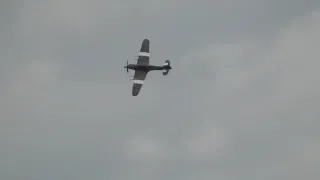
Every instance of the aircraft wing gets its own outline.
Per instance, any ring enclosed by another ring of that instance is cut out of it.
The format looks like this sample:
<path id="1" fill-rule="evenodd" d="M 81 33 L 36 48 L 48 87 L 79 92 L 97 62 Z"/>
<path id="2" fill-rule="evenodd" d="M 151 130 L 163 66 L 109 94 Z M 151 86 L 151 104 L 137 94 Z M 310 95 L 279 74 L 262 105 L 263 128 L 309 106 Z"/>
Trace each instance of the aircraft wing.
<path id="1" fill-rule="evenodd" d="M 142 43 L 138 58 L 137 63 L 139 65 L 149 65 L 150 53 L 149 48 L 150 50 L 150 43 L 148 39 L 144 39 Z"/>
<path id="2" fill-rule="evenodd" d="M 136 70 L 134 76 L 133 82 L 132 93 L 133 96 L 137 96 L 139 93 L 141 89 L 145 79 L 146 79 L 147 73 L 146 71 L 138 70 Z"/>

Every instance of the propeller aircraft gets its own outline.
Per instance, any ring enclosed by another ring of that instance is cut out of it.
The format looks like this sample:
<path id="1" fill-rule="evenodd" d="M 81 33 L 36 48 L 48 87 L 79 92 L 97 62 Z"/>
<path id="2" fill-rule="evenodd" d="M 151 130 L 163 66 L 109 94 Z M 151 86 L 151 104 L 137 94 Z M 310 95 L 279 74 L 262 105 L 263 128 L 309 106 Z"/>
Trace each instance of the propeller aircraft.
<path id="1" fill-rule="evenodd" d="M 170 62 L 169 60 L 165 60 L 165 62 L 162 66 L 152 65 L 149 64 L 150 56 L 150 42 L 148 39 L 144 39 L 141 45 L 141 48 L 138 56 L 137 63 L 138 64 L 128 64 L 128 60 L 126 66 L 123 67 L 126 68 L 128 74 L 129 70 L 134 70 L 133 82 L 132 91 L 132 96 L 137 96 L 139 93 L 142 87 L 147 75 L 150 71 L 154 71 L 158 70 L 165 71 L 161 73 L 164 75 L 164 76 L 168 74 L 171 69 Z"/>

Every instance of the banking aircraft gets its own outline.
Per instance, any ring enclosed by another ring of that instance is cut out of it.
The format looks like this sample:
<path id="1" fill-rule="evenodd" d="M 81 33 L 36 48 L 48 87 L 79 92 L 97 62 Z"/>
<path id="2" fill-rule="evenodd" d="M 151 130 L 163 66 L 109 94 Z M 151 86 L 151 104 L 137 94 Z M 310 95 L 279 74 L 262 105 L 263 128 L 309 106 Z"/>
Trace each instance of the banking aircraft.
<path id="1" fill-rule="evenodd" d="M 150 54 L 150 42 L 148 39 L 144 39 L 142 43 L 141 47 L 137 61 L 137 64 L 128 64 L 127 60 L 127 65 L 123 68 L 126 68 L 128 74 L 129 69 L 134 70 L 134 74 L 132 92 L 132 96 L 137 96 L 139 93 L 148 73 L 148 72 L 156 70 L 164 70 L 163 75 L 167 75 L 171 69 L 170 62 L 169 60 L 166 60 L 164 64 L 161 66 L 151 65 L 149 64 Z"/>

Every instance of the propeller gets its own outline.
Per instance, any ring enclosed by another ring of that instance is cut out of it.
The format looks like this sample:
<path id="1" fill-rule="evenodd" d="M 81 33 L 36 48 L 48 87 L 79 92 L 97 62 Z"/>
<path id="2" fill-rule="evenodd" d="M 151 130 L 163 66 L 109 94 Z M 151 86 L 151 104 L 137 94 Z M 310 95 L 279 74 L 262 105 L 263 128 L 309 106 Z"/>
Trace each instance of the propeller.
<path id="1" fill-rule="evenodd" d="M 128 72 L 128 61 L 127 59 L 127 64 L 126 69 L 127 67 L 127 74 Z"/>

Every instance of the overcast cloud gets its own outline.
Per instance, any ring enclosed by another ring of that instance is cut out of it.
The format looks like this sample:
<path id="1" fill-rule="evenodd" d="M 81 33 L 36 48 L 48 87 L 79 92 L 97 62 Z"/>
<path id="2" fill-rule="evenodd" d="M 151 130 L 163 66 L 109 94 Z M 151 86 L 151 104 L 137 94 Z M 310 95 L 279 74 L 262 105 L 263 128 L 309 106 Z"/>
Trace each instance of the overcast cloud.
<path id="1" fill-rule="evenodd" d="M 161 180 L 165 179 L 180 180 L 270 180 L 320 180 L 320 110 L 320 69 L 320 0 L 201 0 L 197 1 L 167 0 L 132 1 L 126 0 L 15 0 L 0 1 L 0 150 L 0 180 L 86 180 L 90 179 L 131 180 Z M 138 98 L 131 96 L 132 80 L 123 67 L 128 59 L 133 64 L 142 42 L 146 37 L 151 41 L 152 64 L 163 64 L 166 59 L 171 60 L 173 70 L 166 77 L 159 72 L 150 73 Z"/>

